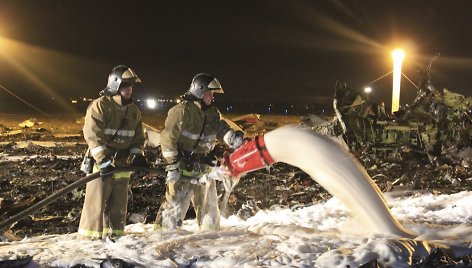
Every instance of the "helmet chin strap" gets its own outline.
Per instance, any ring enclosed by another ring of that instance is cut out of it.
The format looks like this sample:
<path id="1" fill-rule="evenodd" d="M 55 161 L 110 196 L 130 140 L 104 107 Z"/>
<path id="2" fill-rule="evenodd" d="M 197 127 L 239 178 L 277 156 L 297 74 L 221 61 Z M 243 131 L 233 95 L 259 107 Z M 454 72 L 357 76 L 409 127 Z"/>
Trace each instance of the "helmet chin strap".
<path id="1" fill-rule="evenodd" d="M 213 101 L 208 105 L 204 102 L 202 98 L 199 98 L 195 96 L 195 95 L 188 91 L 183 95 L 181 97 L 184 99 L 188 101 L 198 101 L 200 103 L 202 110 L 208 109 L 207 108 L 212 106 L 214 101 Z"/>
<path id="2" fill-rule="evenodd" d="M 199 101 L 200 99 L 191 93 L 187 91 L 182 97 L 184 99 L 188 101 Z"/>
<path id="3" fill-rule="evenodd" d="M 107 87 L 98 93 L 100 94 L 98 95 L 103 96 L 112 96 L 112 95 L 108 89 L 108 87 Z"/>

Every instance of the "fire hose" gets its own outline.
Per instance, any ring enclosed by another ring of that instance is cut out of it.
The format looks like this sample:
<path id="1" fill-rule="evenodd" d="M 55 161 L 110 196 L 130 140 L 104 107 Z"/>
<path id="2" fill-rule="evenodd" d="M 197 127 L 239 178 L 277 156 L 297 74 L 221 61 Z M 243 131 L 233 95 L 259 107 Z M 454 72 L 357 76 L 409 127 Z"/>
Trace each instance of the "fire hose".
<path id="1" fill-rule="evenodd" d="M 25 217 L 34 213 L 43 207 L 51 203 L 56 200 L 75 189 L 82 186 L 91 181 L 95 179 L 100 177 L 99 171 L 85 177 L 65 187 L 48 197 L 42 200 L 28 208 L 5 220 L 0 223 L 0 231 L 6 228 L 12 224 Z M 138 167 L 121 167 L 119 168 L 115 168 L 115 172 L 131 172 L 142 171 L 146 172 L 165 176 L 166 172 L 161 169 L 150 168 Z"/>

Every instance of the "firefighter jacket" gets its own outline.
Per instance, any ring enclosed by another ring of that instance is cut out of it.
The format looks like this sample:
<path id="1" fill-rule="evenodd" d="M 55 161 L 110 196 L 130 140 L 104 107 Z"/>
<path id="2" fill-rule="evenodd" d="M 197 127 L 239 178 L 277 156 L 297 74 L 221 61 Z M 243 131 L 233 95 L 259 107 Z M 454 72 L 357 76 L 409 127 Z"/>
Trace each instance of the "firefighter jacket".
<path id="1" fill-rule="evenodd" d="M 168 113 L 165 123 L 165 127 L 161 134 L 160 140 L 162 153 L 165 160 L 169 163 L 175 163 L 179 158 L 179 154 L 204 155 L 211 151 L 215 146 L 218 139 L 222 140 L 223 136 L 231 129 L 222 116 L 219 110 L 214 106 L 209 106 L 202 109 L 201 104 L 197 101 L 184 101 L 171 108 Z"/>
<path id="2" fill-rule="evenodd" d="M 142 122 L 141 113 L 137 106 L 133 103 L 122 105 L 121 95 L 114 96 L 103 96 L 91 102 L 87 109 L 83 131 L 84 137 L 88 145 L 91 154 L 97 163 L 101 163 L 106 158 L 114 155 L 119 150 L 128 150 L 128 154 L 143 154 L 144 143 L 145 139 Z"/>

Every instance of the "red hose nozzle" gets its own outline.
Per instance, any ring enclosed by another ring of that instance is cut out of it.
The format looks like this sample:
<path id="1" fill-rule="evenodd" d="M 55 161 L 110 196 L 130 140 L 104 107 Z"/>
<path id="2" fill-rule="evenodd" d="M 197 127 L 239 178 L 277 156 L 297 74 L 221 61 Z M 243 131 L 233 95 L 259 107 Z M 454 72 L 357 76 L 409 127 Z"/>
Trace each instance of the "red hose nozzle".
<path id="1" fill-rule="evenodd" d="M 242 174 L 270 166 L 275 162 L 270 155 L 266 148 L 263 134 L 246 143 L 237 149 L 232 153 L 230 155 L 226 154 L 225 157 L 225 162 L 228 167 L 230 171 L 232 176 L 236 177 Z"/>

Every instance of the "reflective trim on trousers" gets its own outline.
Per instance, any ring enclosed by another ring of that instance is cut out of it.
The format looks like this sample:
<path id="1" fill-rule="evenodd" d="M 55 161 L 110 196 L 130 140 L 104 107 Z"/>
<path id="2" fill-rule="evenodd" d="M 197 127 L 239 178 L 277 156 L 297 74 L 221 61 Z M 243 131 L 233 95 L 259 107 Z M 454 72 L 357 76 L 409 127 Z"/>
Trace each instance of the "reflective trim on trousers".
<path id="1" fill-rule="evenodd" d="M 78 234 L 85 237 L 92 238 L 101 239 L 102 237 L 102 232 L 98 231 L 89 230 L 85 230 L 80 228 L 78 230 Z"/>
<path id="2" fill-rule="evenodd" d="M 187 177 L 198 178 L 199 178 L 208 173 L 211 172 L 212 168 L 210 167 L 206 167 L 204 171 L 200 171 L 192 170 L 191 171 L 184 169 L 182 171 L 182 175 Z"/>
<path id="3" fill-rule="evenodd" d="M 182 175 L 186 177 L 198 178 L 204 175 L 205 173 L 197 171 L 194 171 L 182 170 Z"/>
<path id="4" fill-rule="evenodd" d="M 112 234 L 119 235 L 123 235 L 125 234 L 124 230 L 120 229 L 114 229 L 108 228 L 104 228 L 103 230 L 103 234 L 105 235 Z"/>
<path id="5" fill-rule="evenodd" d="M 164 230 L 168 228 L 164 227 L 159 224 L 154 224 L 153 226 L 153 230 Z"/>
<path id="6" fill-rule="evenodd" d="M 113 176 L 114 179 L 130 179 L 130 172 L 115 172 Z"/>

